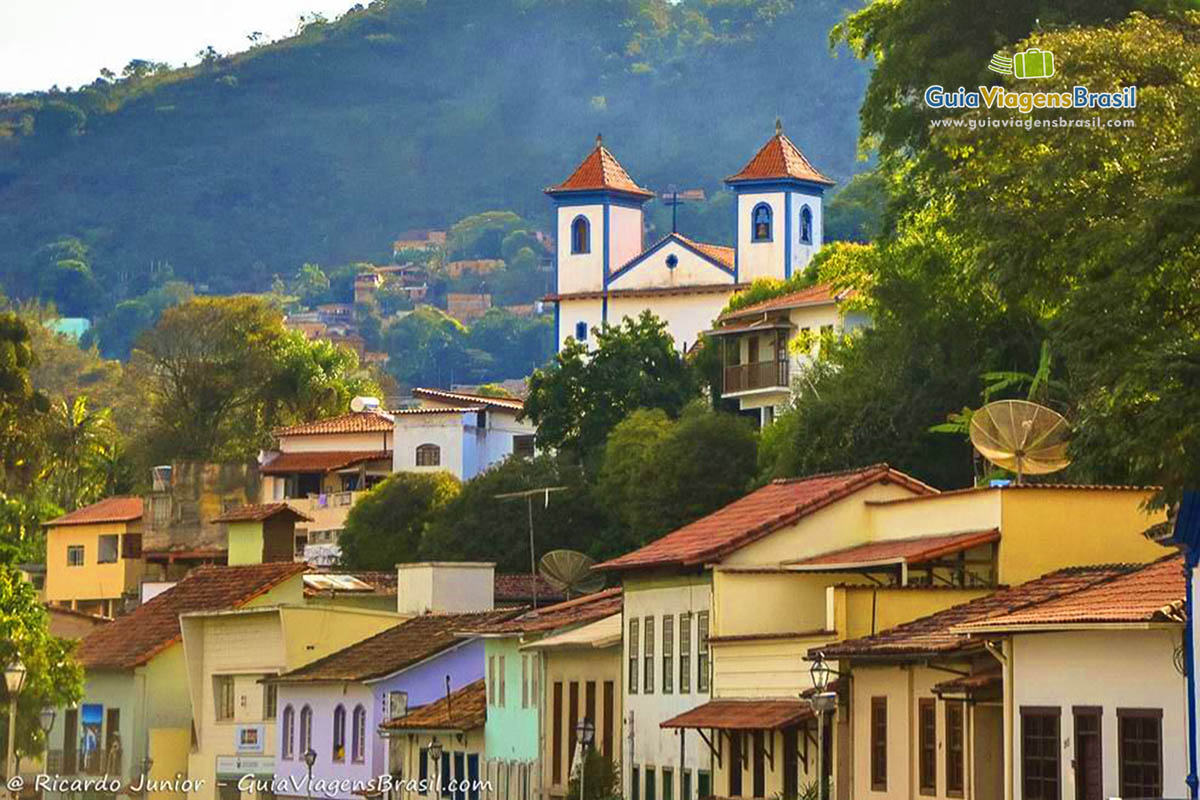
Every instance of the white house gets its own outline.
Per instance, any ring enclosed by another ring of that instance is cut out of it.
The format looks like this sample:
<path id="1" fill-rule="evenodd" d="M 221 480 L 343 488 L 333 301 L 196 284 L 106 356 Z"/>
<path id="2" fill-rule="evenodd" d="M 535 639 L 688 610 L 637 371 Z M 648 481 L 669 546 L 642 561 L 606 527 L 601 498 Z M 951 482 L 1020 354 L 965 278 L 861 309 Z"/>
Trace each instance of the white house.
<path id="1" fill-rule="evenodd" d="M 545 190 L 557 205 L 556 287 L 546 299 L 556 305 L 556 340 L 561 348 L 570 338 L 586 342 L 593 328 L 650 310 L 665 321 L 679 349 L 687 351 L 712 324 L 733 293 L 764 277 L 784 279 L 805 268 L 823 242 L 822 195 L 833 182 L 819 172 L 785 135 L 777 121 L 775 134 L 740 171 L 724 180 L 736 194 L 737 220 L 734 247 L 698 242 L 674 231 L 648 246 L 644 240 L 643 206 L 654 194 L 636 183 L 597 136 L 596 147 L 564 182 Z"/>

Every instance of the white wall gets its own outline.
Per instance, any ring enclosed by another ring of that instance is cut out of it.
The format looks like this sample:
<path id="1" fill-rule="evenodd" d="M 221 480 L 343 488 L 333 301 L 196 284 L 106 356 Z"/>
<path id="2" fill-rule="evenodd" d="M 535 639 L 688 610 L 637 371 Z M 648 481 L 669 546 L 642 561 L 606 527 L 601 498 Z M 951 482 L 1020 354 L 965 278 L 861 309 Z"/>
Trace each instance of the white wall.
<path id="1" fill-rule="evenodd" d="M 785 211 L 785 196 L 783 192 L 766 192 L 760 193 L 744 192 L 737 195 L 737 248 L 738 280 L 747 284 L 758 278 L 770 277 L 782 279 L 785 247 L 784 238 L 786 216 Z M 761 202 L 767 203 L 772 208 L 772 237 L 770 241 L 755 242 L 752 238 L 753 233 L 751 219 L 753 209 Z"/>
<path id="2" fill-rule="evenodd" d="M 559 315 L 558 350 L 562 349 L 567 339 L 575 337 L 577 323 L 584 322 L 588 330 L 586 342 L 590 348 L 595 345 L 595 338 L 592 333 L 593 328 L 597 328 L 602 325 L 603 317 L 603 301 L 599 298 L 587 299 L 566 299 L 559 301 Z"/>
<path id="3" fill-rule="evenodd" d="M 791 252 L 792 264 L 792 275 L 804 270 L 823 243 L 823 220 L 822 199 L 820 195 L 810 195 L 797 192 L 791 192 L 791 213 L 792 217 L 791 236 L 793 241 Z M 813 229 L 812 244 L 804 244 L 800 241 L 801 231 L 800 219 L 803 207 L 807 205 L 811 209 L 813 220 Z"/>
<path id="4" fill-rule="evenodd" d="M 310 435 L 292 435 L 279 437 L 279 452 L 376 451 L 391 449 L 392 443 L 391 431 L 386 432 L 354 433 Z"/>
<path id="5" fill-rule="evenodd" d="M 644 248 L 644 226 L 642 209 L 613 204 L 609 206 L 609 219 L 611 230 L 609 261 L 610 272 L 614 271 L 640 254 Z"/>
<path id="6" fill-rule="evenodd" d="M 693 346 L 702 331 L 712 329 L 712 324 L 733 293 L 732 285 L 729 290 L 698 294 L 660 295 L 645 297 L 609 297 L 608 320 L 610 325 L 618 325 L 625 316 L 635 318 L 646 308 L 666 322 L 670 333 L 674 339 L 676 348 L 680 350 Z"/>
<path id="7" fill-rule="evenodd" d="M 393 471 L 425 472 L 448 471 L 461 479 L 463 473 L 464 453 L 463 431 L 468 422 L 473 426 L 475 412 L 461 413 L 425 414 L 396 414 L 395 445 L 393 456 Z M 441 448 L 440 465 L 432 467 L 417 467 L 416 462 L 416 448 L 423 444 L 434 444 Z"/>
<path id="8" fill-rule="evenodd" d="M 397 565 L 398 578 L 397 591 L 397 614 L 448 613 L 486 611 L 493 609 L 494 589 L 494 564 L 483 562 L 418 562 Z"/>
<path id="9" fill-rule="evenodd" d="M 654 288 L 728 283 L 733 284 L 732 275 L 673 239 L 633 266 L 629 271 L 610 281 L 609 289 Z M 673 255 L 678 261 L 674 268 L 668 267 L 667 258 Z M 613 263 L 613 271 L 623 265 Z"/>
<path id="10" fill-rule="evenodd" d="M 563 293 L 598 291 L 603 288 L 603 242 L 605 233 L 603 207 L 599 204 L 572 206 L 559 206 L 557 214 L 557 245 L 558 292 Z M 575 218 L 582 215 L 590 221 L 590 249 L 589 253 L 571 254 L 571 225 Z"/>

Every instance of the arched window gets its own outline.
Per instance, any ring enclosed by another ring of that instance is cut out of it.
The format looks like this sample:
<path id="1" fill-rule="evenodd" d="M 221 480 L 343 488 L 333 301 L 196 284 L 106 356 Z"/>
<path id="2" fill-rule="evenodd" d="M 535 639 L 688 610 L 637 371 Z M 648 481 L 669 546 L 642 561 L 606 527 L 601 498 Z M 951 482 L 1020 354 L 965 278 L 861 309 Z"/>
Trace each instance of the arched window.
<path id="1" fill-rule="evenodd" d="M 770 206 L 765 203 L 760 203 L 754 207 L 752 214 L 752 241 L 770 241 L 772 238 L 772 211 Z"/>
<path id="2" fill-rule="evenodd" d="M 433 444 L 422 444 L 416 448 L 416 466 L 423 467 L 440 466 L 440 447 Z"/>
<path id="3" fill-rule="evenodd" d="M 343 706 L 339 704 L 335 708 L 333 714 L 332 747 L 332 759 L 337 762 L 344 761 L 345 755 L 346 712 Z"/>
<path id="4" fill-rule="evenodd" d="M 307 705 L 302 707 L 300 714 L 299 735 L 299 743 L 301 755 L 311 749 L 312 741 L 312 709 Z"/>
<path id="5" fill-rule="evenodd" d="M 363 762 L 365 758 L 365 746 L 366 716 L 364 707 L 360 704 L 355 707 L 352 718 L 351 758 L 355 762 Z"/>
<path id="6" fill-rule="evenodd" d="M 801 209 L 800 222 L 800 242 L 806 244 L 812 244 L 813 240 L 813 216 L 810 207 L 806 205 Z"/>
<path id="7" fill-rule="evenodd" d="M 575 330 L 575 336 L 576 340 L 581 342 L 586 341 L 588 333 L 588 328 L 586 322 L 581 321 L 576 323 Z"/>
<path id="8" fill-rule="evenodd" d="M 282 723 L 283 729 L 281 741 L 281 746 L 282 750 L 281 755 L 283 759 L 289 760 L 294 757 L 295 733 L 294 727 L 295 717 L 293 708 L 290 704 L 283 710 Z"/>
<path id="9" fill-rule="evenodd" d="M 573 221 L 571 227 L 571 252 L 575 254 L 590 253 L 590 224 L 586 217 L 579 215 Z"/>

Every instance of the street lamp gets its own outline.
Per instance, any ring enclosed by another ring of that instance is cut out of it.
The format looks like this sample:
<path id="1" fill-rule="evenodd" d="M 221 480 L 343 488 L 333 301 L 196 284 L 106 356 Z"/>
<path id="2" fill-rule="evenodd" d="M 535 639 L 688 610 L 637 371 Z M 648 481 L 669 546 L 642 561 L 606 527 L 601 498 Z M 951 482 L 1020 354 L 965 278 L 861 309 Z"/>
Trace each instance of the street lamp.
<path id="1" fill-rule="evenodd" d="M 581 752 L 579 780 L 580 784 L 578 800 L 585 800 L 586 765 L 588 758 L 588 753 L 594 740 L 595 726 L 590 718 L 582 718 L 576 725 L 575 730 L 576 736 L 581 748 Z"/>
<path id="2" fill-rule="evenodd" d="M 816 693 L 809 698 L 809 702 L 817 721 L 818 730 L 817 767 L 818 800 L 825 800 L 826 794 L 825 775 L 824 724 L 826 714 L 837 708 L 837 694 L 828 690 L 831 676 L 837 673 L 829 665 L 823 652 L 818 651 L 810 669 L 810 673 Z"/>
<path id="3" fill-rule="evenodd" d="M 317 753 L 311 746 L 303 753 L 303 758 L 307 771 L 306 791 L 307 797 L 311 800 L 312 796 L 312 775 L 313 767 L 317 758 Z"/>
<path id="4" fill-rule="evenodd" d="M 6 766 L 6 777 L 11 778 L 15 776 L 15 744 L 17 705 L 18 697 L 24 686 L 27 672 L 25 666 L 18 657 L 6 667 L 4 672 L 5 682 L 9 700 L 9 719 Z"/>
<path id="5" fill-rule="evenodd" d="M 52 707 L 47 706 L 43 708 L 39 715 L 39 725 L 44 735 L 48 738 L 54 724 L 56 717 L 56 710 Z"/>
<path id="6" fill-rule="evenodd" d="M 443 745 L 435 736 L 431 741 L 427 748 L 428 757 L 433 761 L 433 771 L 436 777 L 433 782 L 429 783 L 430 787 L 436 786 L 438 789 L 432 792 L 435 797 L 446 788 L 441 786 L 441 776 L 440 763 L 443 753 Z"/>

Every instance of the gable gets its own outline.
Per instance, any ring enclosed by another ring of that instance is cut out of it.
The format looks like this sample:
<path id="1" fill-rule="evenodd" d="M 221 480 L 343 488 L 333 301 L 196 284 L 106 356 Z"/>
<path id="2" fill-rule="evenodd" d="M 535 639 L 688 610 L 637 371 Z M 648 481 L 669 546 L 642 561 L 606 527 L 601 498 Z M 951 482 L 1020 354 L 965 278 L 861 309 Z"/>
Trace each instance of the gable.
<path id="1" fill-rule="evenodd" d="M 676 237 L 667 237 L 609 275 L 608 289 L 660 288 L 725 283 L 734 283 L 733 270 L 699 249 L 690 246 Z M 673 267 L 668 264 L 669 259 L 674 263 Z"/>

